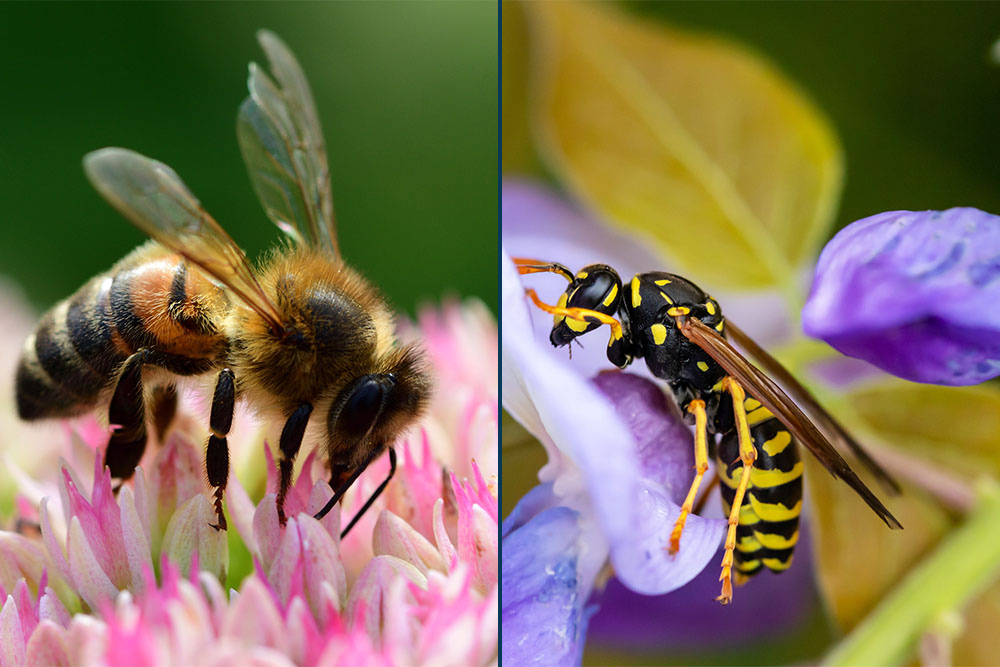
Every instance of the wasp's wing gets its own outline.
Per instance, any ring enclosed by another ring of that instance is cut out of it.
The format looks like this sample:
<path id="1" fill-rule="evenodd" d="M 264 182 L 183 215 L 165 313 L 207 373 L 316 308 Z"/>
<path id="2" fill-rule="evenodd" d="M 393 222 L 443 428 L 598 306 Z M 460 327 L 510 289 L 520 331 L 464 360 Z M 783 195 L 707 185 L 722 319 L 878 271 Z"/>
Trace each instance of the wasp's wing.
<path id="1" fill-rule="evenodd" d="M 775 382 L 741 355 L 729 342 L 712 329 L 695 318 L 686 318 L 678 324 L 682 332 L 687 338 L 704 350 L 725 369 L 728 374 L 745 386 L 749 393 L 778 418 L 798 441 L 805 445 L 827 470 L 836 477 L 844 480 L 886 524 L 893 528 L 902 528 L 901 524 L 861 480 L 825 437 Z"/>
<path id="2" fill-rule="evenodd" d="M 736 344 L 750 354 L 769 376 L 775 377 L 805 410 L 830 439 L 833 443 L 849 449 L 890 492 L 897 494 L 901 492 L 899 485 L 865 450 L 843 427 L 837 420 L 832 417 L 802 384 L 769 353 L 761 347 L 750 337 L 730 321 L 727 321 L 727 331 Z"/>
<path id="3" fill-rule="evenodd" d="M 256 280 L 243 252 L 232 239 L 202 207 L 199 202 L 170 167 L 132 151 L 120 148 L 106 148 L 87 154 L 84 159 L 84 167 L 89 179 L 102 196 L 134 224 L 164 246 L 180 254 L 221 282 L 265 319 L 275 331 L 282 328 L 279 314 Z"/>
<path id="4" fill-rule="evenodd" d="M 252 62 L 248 82 L 250 95 L 240 107 L 237 122 L 237 136 L 253 186 L 269 218 L 298 243 L 322 249 L 336 257 L 339 253 L 336 237 L 332 197 L 325 144 L 311 91 L 299 64 L 287 46 L 273 33 L 260 31 L 258 38 L 270 62 L 272 73 L 277 83 Z"/>

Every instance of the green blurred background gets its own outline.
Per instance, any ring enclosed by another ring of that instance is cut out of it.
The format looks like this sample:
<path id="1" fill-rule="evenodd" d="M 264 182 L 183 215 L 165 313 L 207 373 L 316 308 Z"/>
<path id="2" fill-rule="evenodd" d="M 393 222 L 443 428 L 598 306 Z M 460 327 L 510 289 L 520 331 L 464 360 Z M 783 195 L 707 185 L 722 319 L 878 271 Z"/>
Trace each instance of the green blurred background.
<path id="1" fill-rule="evenodd" d="M 497 311 L 497 10 L 491 3 L 424 3 L 0 4 L 0 229 L 0 271 L 18 283 L 35 306 L 44 309 L 79 287 L 88 277 L 109 267 L 145 238 L 98 197 L 84 177 L 79 161 L 86 152 L 109 144 L 129 147 L 171 165 L 219 222 L 254 257 L 277 241 L 279 233 L 263 214 L 248 181 L 235 138 L 235 111 L 246 95 L 247 62 L 264 60 L 254 33 L 265 27 L 277 32 L 297 54 L 313 88 L 328 146 L 341 247 L 347 260 L 379 284 L 399 311 L 413 313 L 417 304 L 449 294 L 478 296 Z"/>

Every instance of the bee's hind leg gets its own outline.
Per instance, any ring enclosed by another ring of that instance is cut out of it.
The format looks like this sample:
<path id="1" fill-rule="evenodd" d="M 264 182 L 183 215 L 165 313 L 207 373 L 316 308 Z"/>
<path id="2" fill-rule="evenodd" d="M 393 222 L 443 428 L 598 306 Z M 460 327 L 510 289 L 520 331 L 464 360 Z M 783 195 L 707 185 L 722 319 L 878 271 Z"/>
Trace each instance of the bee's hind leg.
<path id="1" fill-rule="evenodd" d="M 227 530 L 227 524 L 223 510 L 223 499 L 229 472 L 229 455 L 227 437 L 232 425 L 235 406 L 236 391 L 234 373 L 226 367 L 219 372 L 213 396 L 210 419 L 210 434 L 207 445 L 205 459 L 207 477 L 210 485 L 215 488 L 214 501 L 218 522 L 211 525 L 218 530 Z"/>
<path id="2" fill-rule="evenodd" d="M 143 455 L 147 441 L 146 416 L 142 379 L 142 367 L 148 360 L 151 353 L 148 349 L 143 348 L 130 355 L 122 365 L 109 407 L 109 422 L 112 426 L 112 431 L 105 454 L 105 464 L 110 470 L 112 478 L 124 480 L 131 478 Z"/>

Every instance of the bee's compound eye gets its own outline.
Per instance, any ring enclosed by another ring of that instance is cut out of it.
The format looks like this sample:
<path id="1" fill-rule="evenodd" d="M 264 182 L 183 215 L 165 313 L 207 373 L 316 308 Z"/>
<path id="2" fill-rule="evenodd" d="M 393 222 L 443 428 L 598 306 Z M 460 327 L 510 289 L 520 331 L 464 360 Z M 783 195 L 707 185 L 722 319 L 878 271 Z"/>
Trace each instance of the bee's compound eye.
<path id="1" fill-rule="evenodd" d="M 364 437 L 375 425 L 384 407 L 387 395 L 395 383 L 391 376 L 369 375 L 358 379 L 346 387 L 331 408 L 329 428 L 331 437 L 335 437 L 339 442 L 354 442 Z"/>

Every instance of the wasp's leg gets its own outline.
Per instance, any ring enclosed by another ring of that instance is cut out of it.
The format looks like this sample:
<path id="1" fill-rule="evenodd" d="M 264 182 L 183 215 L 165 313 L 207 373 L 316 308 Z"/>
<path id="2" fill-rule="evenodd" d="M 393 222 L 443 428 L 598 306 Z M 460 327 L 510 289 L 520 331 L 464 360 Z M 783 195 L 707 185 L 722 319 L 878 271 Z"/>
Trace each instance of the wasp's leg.
<path id="1" fill-rule="evenodd" d="M 572 283 L 574 279 L 573 273 L 565 266 L 557 263 L 551 263 L 533 259 L 525 258 L 511 258 L 521 275 L 533 273 L 548 272 L 556 273 L 562 276 Z"/>
<path id="2" fill-rule="evenodd" d="M 215 488 L 214 503 L 218 522 L 212 526 L 219 530 L 227 530 L 227 524 L 223 510 L 223 500 L 229 473 L 229 454 L 227 436 L 231 428 L 235 406 L 235 381 L 233 372 L 226 367 L 219 372 L 213 396 L 210 418 L 210 434 L 207 444 L 205 458 L 205 466 L 209 485 Z"/>
<path id="3" fill-rule="evenodd" d="M 303 403 L 290 415 L 283 428 L 279 442 L 279 487 L 276 502 L 280 525 L 284 526 L 287 521 L 284 511 L 284 502 L 291 484 L 295 457 L 298 453 L 313 406 L 308 403 Z"/>
<path id="4" fill-rule="evenodd" d="M 545 312 L 555 315 L 561 315 L 578 321 L 585 322 L 584 318 L 589 317 L 594 319 L 601 323 L 610 325 L 612 330 L 612 337 L 616 339 L 621 338 L 623 334 L 621 323 L 616 318 L 601 312 L 595 310 L 573 307 L 569 308 L 558 306 L 552 306 L 541 301 L 534 289 L 529 288 L 524 291 L 537 307 Z"/>
<path id="5" fill-rule="evenodd" d="M 731 393 L 739 444 L 739 451 L 742 464 L 741 473 L 732 504 L 728 520 L 728 529 L 720 579 L 722 583 L 722 592 L 716 599 L 724 605 L 732 601 L 732 570 L 737 528 L 743 501 L 749 482 L 752 466 L 756 459 L 756 450 L 751 439 L 744 406 L 745 393 L 741 385 L 734 378 L 728 377 L 723 382 L 723 388 Z"/>
<path id="6" fill-rule="evenodd" d="M 695 462 L 696 474 L 682 507 L 671 534 L 670 540 L 669 553 L 674 555 L 679 549 L 679 543 L 686 520 L 692 509 L 704 475 L 708 468 L 707 425 L 707 417 L 704 400 L 694 399 L 688 404 L 687 411 L 695 415 L 696 420 L 695 433 Z"/>
<path id="7" fill-rule="evenodd" d="M 165 435 L 173 421 L 176 414 L 177 404 L 177 395 L 176 386 L 172 384 L 156 386 L 153 390 L 151 401 L 151 412 L 155 429 L 159 443 L 163 444 Z"/>
<path id="8" fill-rule="evenodd" d="M 112 477 L 124 480 L 131 478 L 144 453 L 147 439 L 146 416 L 142 379 L 142 367 L 148 360 L 150 353 L 149 349 L 143 348 L 130 355 L 122 365 L 109 407 L 109 422 L 113 428 L 105 455 L 105 464 L 110 470 Z"/>

